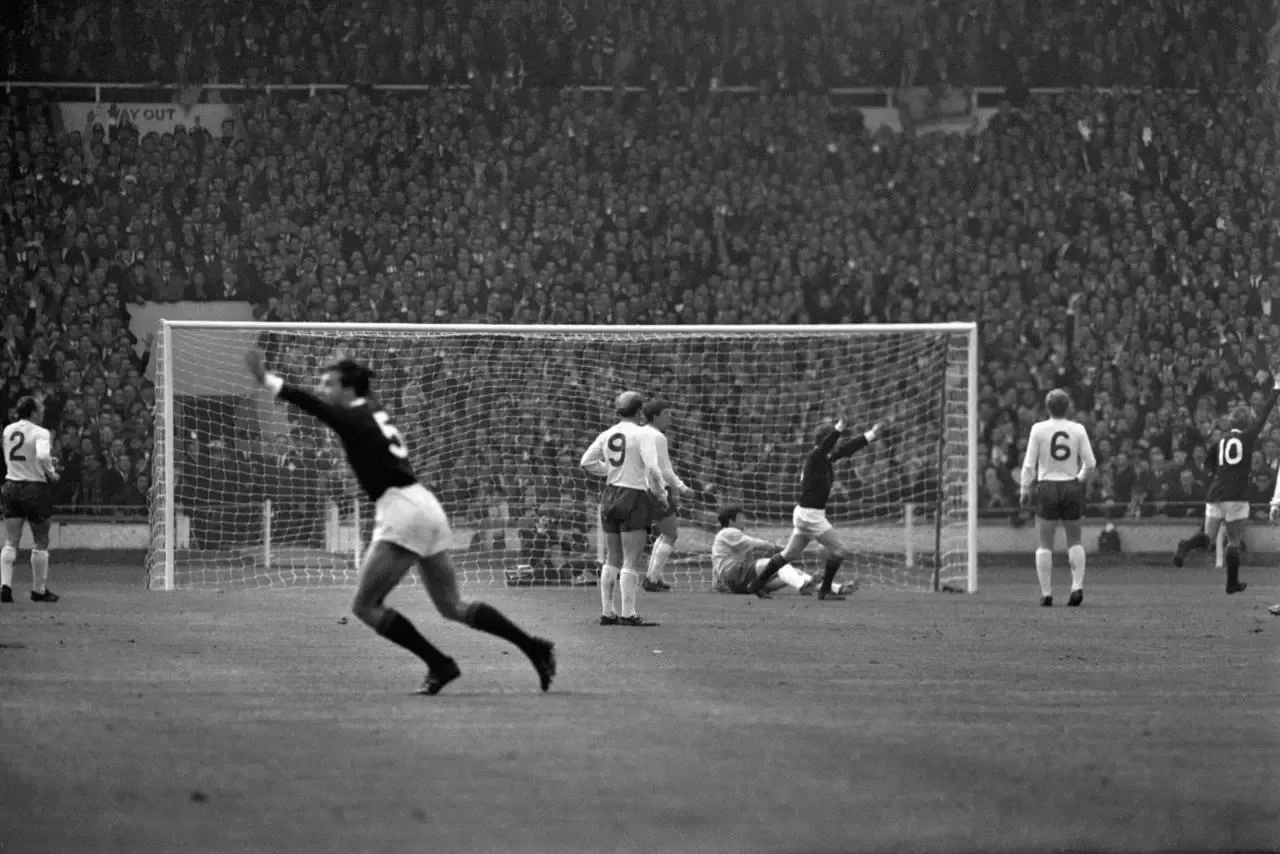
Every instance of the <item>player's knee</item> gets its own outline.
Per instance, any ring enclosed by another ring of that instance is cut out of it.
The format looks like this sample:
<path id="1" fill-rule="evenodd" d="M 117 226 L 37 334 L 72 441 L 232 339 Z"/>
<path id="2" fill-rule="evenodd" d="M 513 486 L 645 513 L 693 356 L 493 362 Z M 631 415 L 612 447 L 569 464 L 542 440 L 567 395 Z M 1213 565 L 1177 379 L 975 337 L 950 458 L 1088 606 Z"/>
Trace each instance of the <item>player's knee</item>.
<path id="1" fill-rule="evenodd" d="M 353 615 L 366 624 L 372 626 L 376 626 L 380 620 L 383 609 L 382 602 L 375 600 L 358 591 L 352 602 L 351 609 Z"/>
<path id="2" fill-rule="evenodd" d="M 43 537 L 33 535 L 33 547 L 35 550 L 48 552 L 50 548 L 50 537 L 46 533 Z"/>
<path id="3" fill-rule="evenodd" d="M 463 623 L 469 622 L 467 618 L 470 605 L 459 597 L 448 597 L 436 602 L 437 609 L 441 616 L 448 620 Z"/>

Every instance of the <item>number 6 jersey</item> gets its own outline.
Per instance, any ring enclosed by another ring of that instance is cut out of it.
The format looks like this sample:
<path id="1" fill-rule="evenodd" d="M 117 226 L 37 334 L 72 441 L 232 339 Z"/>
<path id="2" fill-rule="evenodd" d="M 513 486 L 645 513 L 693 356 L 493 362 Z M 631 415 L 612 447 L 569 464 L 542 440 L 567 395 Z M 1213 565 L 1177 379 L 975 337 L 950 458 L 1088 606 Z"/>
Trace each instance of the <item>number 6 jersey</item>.
<path id="1" fill-rule="evenodd" d="M 1092 471 L 1096 466 L 1096 461 L 1087 432 L 1083 425 L 1069 419 L 1051 418 L 1034 424 L 1029 437 L 1021 473 L 1021 484 L 1024 490 L 1037 481 L 1061 482 L 1077 479 L 1082 472 Z"/>
<path id="2" fill-rule="evenodd" d="M 1220 439 L 1215 447 L 1211 447 L 1205 469 L 1213 475 L 1207 494 L 1207 502 L 1213 503 L 1249 500 L 1250 490 L 1249 480 L 1255 446 L 1258 438 L 1277 402 L 1277 392 L 1273 390 L 1269 395 L 1258 418 L 1250 428 L 1243 431 L 1234 429 Z"/>

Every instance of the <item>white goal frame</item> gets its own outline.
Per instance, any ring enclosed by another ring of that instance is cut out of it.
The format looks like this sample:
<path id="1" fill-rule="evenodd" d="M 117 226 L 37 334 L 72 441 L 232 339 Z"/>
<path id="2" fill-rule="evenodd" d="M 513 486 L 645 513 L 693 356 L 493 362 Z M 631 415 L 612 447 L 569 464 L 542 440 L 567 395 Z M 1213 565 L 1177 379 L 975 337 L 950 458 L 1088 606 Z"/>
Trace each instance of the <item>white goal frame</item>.
<path id="1" fill-rule="evenodd" d="M 176 492 L 176 450 L 173 331 L 178 330 L 233 330 L 237 332 L 337 332 L 410 333 L 423 336 L 469 334 L 524 334 L 669 335 L 720 335 L 784 337 L 821 334 L 836 335 L 914 332 L 964 334 L 968 340 L 967 377 L 967 543 L 967 593 L 978 592 L 978 425 L 979 359 L 978 327 L 975 322 L 860 324 L 764 325 L 615 325 L 336 323 L 294 323 L 185 320 L 161 320 L 158 338 L 160 357 L 157 364 L 166 366 L 158 392 L 163 404 L 163 470 L 164 590 L 175 590 L 175 556 L 178 531 Z M 353 551 L 358 560 L 360 550 L 358 541 Z M 270 506 L 265 511 L 269 531 Z"/>

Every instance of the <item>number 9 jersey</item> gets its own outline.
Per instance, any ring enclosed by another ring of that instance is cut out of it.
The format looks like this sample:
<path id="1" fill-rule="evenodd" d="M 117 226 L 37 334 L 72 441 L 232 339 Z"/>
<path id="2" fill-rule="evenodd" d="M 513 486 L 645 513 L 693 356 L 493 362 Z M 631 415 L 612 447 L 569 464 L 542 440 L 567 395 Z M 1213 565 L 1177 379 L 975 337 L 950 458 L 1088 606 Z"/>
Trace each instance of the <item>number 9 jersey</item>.
<path id="1" fill-rule="evenodd" d="M 621 421 L 603 432 L 594 440 L 582 457 L 581 466 L 594 474 L 605 476 L 607 485 L 661 494 L 666 490 L 658 469 L 655 445 L 649 431 L 641 425 L 630 421 Z"/>
<path id="2" fill-rule="evenodd" d="M 1021 473 L 1022 486 L 1024 490 L 1029 488 L 1033 482 L 1076 481 L 1096 468 L 1096 461 L 1087 432 L 1083 425 L 1069 419 L 1050 418 L 1035 424 L 1031 429 Z"/>

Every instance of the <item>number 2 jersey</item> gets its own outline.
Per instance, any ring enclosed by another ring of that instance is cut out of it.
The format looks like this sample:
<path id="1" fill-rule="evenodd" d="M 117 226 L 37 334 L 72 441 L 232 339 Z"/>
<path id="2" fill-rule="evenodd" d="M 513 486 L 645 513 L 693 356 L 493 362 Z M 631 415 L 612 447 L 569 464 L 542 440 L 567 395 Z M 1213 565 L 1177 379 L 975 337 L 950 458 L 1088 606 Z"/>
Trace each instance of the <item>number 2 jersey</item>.
<path id="1" fill-rule="evenodd" d="M 1082 471 L 1092 471 L 1097 464 L 1087 432 L 1080 423 L 1064 418 L 1049 418 L 1033 425 L 1029 436 L 1021 472 L 1021 486 L 1025 490 L 1037 481 L 1062 482 L 1078 479 Z"/>
<path id="2" fill-rule="evenodd" d="M 1206 470 L 1212 477 L 1207 493 L 1207 501 L 1211 503 L 1239 501 L 1248 501 L 1250 494 L 1250 478 L 1255 446 L 1260 435 L 1276 405 L 1278 392 L 1272 389 L 1255 423 L 1247 431 L 1233 430 L 1220 439 L 1215 447 L 1211 448 L 1206 463 Z"/>
<path id="3" fill-rule="evenodd" d="M 343 445 L 349 463 L 359 484 L 375 503 L 388 489 L 410 486 L 418 482 L 401 435 L 390 423 L 386 411 L 375 402 L 362 398 L 355 400 L 349 406 L 331 404 L 295 386 L 284 383 L 276 394 L 279 398 L 314 416 L 333 430 Z"/>
<path id="4" fill-rule="evenodd" d="M 605 477 L 607 485 L 663 494 L 664 486 L 651 433 L 646 427 L 630 421 L 621 421 L 598 435 L 581 458 L 581 467 L 594 474 Z"/>
<path id="5" fill-rule="evenodd" d="M 52 471 L 51 448 L 51 436 L 48 430 L 26 419 L 6 425 L 3 432 L 3 453 L 7 471 L 4 479 L 11 481 L 47 483 L 47 472 Z"/>

